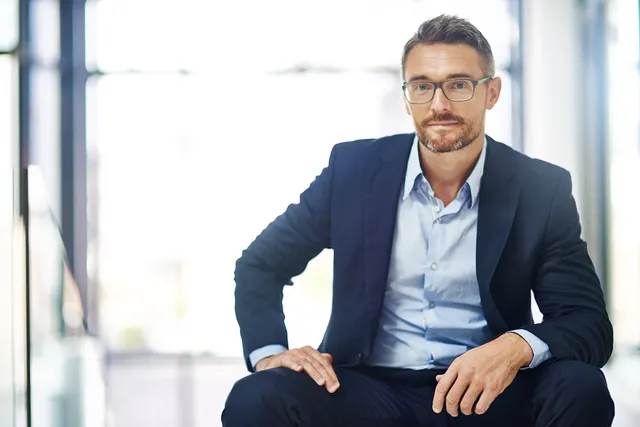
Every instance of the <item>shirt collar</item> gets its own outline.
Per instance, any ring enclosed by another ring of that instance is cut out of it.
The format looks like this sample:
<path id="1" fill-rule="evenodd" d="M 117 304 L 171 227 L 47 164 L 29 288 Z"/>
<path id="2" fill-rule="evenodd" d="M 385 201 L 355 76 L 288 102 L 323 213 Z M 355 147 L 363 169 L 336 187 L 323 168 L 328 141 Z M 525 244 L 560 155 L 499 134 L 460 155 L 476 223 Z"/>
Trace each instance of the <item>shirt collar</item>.
<path id="1" fill-rule="evenodd" d="M 408 161 L 406 175 L 404 184 L 403 201 L 409 195 L 413 188 L 418 177 L 422 175 L 422 171 L 420 163 L 417 134 L 414 138 Z M 478 160 L 466 182 L 469 186 L 471 195 L 471 205 L 473 206 L 477 201 L 484 169 L 486 156 L 486 151 L 488 142 L 486 137 Z"/>

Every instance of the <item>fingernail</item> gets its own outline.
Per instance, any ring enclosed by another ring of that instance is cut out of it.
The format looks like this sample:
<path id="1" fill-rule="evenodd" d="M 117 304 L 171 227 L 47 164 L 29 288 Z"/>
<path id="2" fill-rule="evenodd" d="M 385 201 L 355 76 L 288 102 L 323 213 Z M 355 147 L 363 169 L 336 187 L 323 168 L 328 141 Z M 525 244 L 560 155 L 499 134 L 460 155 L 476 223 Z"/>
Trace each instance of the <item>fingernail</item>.
<path id="1" fill-rule="evenodd" d="M 432 408 L 435 413 L 440 413 L 440 409 L 439 411 L 434 405 L 433 408 Z"/>
<path id="2" fill-rule="evenodd" d="M 323 379 L 321 379 L 317 381 L 318 385 L 322 386 L 325 383 Z"/>

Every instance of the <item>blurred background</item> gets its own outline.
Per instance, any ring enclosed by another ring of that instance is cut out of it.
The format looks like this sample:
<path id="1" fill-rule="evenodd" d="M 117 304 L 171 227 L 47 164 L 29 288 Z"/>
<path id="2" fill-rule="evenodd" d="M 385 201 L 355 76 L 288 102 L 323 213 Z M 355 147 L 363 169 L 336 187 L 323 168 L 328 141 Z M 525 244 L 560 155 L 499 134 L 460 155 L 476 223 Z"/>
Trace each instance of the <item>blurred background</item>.
<path id="1" fill-rule="evenodd" d="M 0 425 L 16 427 L 216 427 L 231 384 L 246 374 L 232 299 L 234 262 L 258 233 L 304 190 L 326 164 L 331 147 L 341 141 L 412 131 L 412 124 L 403 107 L 400 68 L 401 47 L 423 21 L 446 12 L 470 19 L 491 42 L 504 90 L 497 107 L 487 115 L 487 134 L 527 154 L 559 165 L 571 171 L 585 238 L 603 284 L 616 333 L 615 355 L 604 369 L 617 406 L 616 427 L 637 426 L 640 421 L 640 203 L 640 17 L 638 0 L 241 0 L 0 0 Z M 332 252 L 325 251 L 284 292 L 290 346 L 318 345 L 329 318 Z"/>

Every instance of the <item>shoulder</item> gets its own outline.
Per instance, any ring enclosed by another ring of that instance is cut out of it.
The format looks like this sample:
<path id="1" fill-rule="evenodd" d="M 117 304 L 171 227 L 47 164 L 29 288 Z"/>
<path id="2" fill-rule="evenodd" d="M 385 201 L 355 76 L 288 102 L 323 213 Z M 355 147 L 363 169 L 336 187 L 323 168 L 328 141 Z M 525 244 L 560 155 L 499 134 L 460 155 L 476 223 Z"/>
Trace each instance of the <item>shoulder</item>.
<path id="1" fill-rule="evenodd" d="M 559 166 L 543 160 L 533 158 L 510 147 L 500 142 L 492 140 L 492 148 L 496 150 L 500 158 L 512 165 L 516 175 L 523 186 L 532 189 L 548 189 L 550 186 L 556 188 L 562 183 L 570 183 L 571 176 L 569 171 Z"/>
<path id="2" fill-rule="evenodd" d="M 362 173 L 378 164 L 380 160 L 387 161 L 395 159 L 408 159 L 409 154 L 414 138 L 415 134 L 411 133 L 405 134 L 397 134 L 376 138 L 362 139 L 338 143 L 333 147 L 330 162 L 330 166 L 335 169 L 341 170 L 349 175 Z"/>
<path id="3" fill-rule="evenodd" d="M 404 134 L 397 134 L 374 138 L 361 139 L 338 143 L 333 148 L 333 155 L 338 156 L 359 156 L 371 154 L 380 154 L 384 155 L 388 152 L 396 152 L 400 150 L 402 146 L 410 145 L 413 141 L 414 133 L 406 133 Z"/>

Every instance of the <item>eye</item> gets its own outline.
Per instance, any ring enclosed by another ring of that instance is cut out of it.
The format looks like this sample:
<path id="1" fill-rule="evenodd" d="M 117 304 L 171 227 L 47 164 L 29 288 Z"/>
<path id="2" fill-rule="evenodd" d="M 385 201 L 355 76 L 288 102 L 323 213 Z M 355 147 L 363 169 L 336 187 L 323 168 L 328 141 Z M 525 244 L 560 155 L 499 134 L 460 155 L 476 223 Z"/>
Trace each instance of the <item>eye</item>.
<path id="1" fill-rule="evenodd" d="M 420 92 L 422 92 L 429 91 L 433 89 L 433 84 L 429 83 L 418 83 L 413 85 L 413 90 Z"/>
<path id="2" fill-rule="evenodd" d="M 469 82 L 465 81 L 454 81 L 449 84 L 449 88 L 453 90 L 465 90 L 469 88 Z"/>

